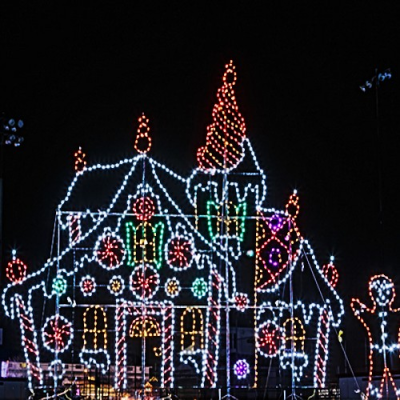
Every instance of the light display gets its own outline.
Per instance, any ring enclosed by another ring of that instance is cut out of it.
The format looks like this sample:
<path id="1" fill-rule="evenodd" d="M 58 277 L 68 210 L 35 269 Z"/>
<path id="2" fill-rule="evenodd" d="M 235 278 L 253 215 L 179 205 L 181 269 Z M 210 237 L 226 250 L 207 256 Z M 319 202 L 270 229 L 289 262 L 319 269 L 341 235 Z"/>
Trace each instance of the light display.
<path id="1" fill-rule="evenodd" d="M 95 253 L 98 263 L 102 266 L 107 269 L 115 269 L 120 265 L 123 260 L 125 252 L 123 243 L 121 239 L 110 234 L 106 232 L 98 241 L 95 247 Z"/>
<path id="2" fill-rule="evenodd" d="M 339 276 L 338 272 L 333 263 L 335 257 L 331 257 L 330 262 L 322 267 L 322 271 L 326 278 L 333 288 L 335 288 L 337 284 L 339 277 Z"/>
<path id="3" fill-rule="evenodd" d="M 134 295 L 139 299 L 151 299 L 155 294 L 158 289 L 159 285 L 159 275 L 155 269 L 148 264 L 142 266 L 140 265 L 135 268 L 131 276 L 130 283 L 130 287 Z"/>
<path id="4" fill-rule="evenodd" d="M 133 205 L 133 210 L 132 210 L 136 217 L 139 221 L 146 221 L 150 219 L 155 213 L 155 207 L 154 203 L 150 197 L 139 197 L 135 202 Z"/>
<path id="5" fill-rule="evenodd" d="M 113 295 L 118 296 L 123 293 L 123 292 L 125 288 L 125 284 L 123 278 L 120 276 L 113 276 L 110 280 L 108 285 L 107 287 L 108 289 Z"/>
<path id="6" fill-rule="evenodd" d="M 98 350 L 99 344 L 99 336 L 102 336 L 102 346 L 105 350 L 107 347 L 107 321 L 106 314 L 103 308 L 97 305 L 89 307 L 85 310 L 83 318 L 84 328 L 83 337 L 84 345 L 83 349 L 87 349 L 89 345 L 89 341 L 93 350 Z M 93 326 L 89 328 L 88 319 L 88 315 L 93 313 Z M 100 319 L 102 327 L 99 329 L 99 323 Z M 91 339 L 87 339 L 90 333 Z"/>
<path id="7" fill-rule="evenodd" d="M 190 265 L 192 257 L 192 245 L 191 241 L 185 238 L 178 237 L 174 237 L 170 242 L 168 246 L 168 264 L 173 268 L 179 270 L 188 268 Z"/>
<path id="8" fill-rule="evenodd" d="M 235 295 L 234 300 L 236 308 L 236 309 L 242 312 L 244 312 L 248 306 L 249 305 L 249 301 L 248 296 L 246 293 L 239 293 Z"/>
<path id="9" fill-rule="evenodd" d="M 148 125 L 149 121 L 145 116 L 144 113 L 138 120 L 139 124 L 138 131 L 137 129 L 137 134 L 134 145 L 135 150 L 143 154 L 147 153 L 151 148 L 152 142 L 151 138 L 149 135 L 150 129 Z"/>
<path id="10" fill-rule="evenodd" d="M 55 316 L 48 318 L 43 328 L 42 333 L 42 338 L 44 346 L 49 350 L 54 353 L 61 353 L 68 349 L 73 337 L 73 331 L 71 323 L 64 317 L 59 315 L 55 315 Z"/>
<path id="11" fill-rule="evenodd" d="M 297 192 L 292 193 L 282 211 L 266 207 L 266 178 L 246 133 L 245 121 L 239 110 L 234 89 L 237 79 L 235 67 L 231 61 L 226 66 L 203 147 L 197 152 L 197 168 L 186 178 L 157 161 L 149 154 L 155 146 L 150 135 L 149 120 L 142 114 L 133 147 L 136 152 L 132 157 L 109 164 L 87 165 L 83 151 L 76 152 L 76 174 L 57 209 L 57 250 L 40 269 L 26 275 L 26 266 L 14 257 L 6 271 L 11 282 L 3 291 L 2 302 L 6 315 L 20 321 L 21 340 L 27 365 L 30 389 L 43 383 L 45 377 L 41 365 L 49 362 L 55 387 L 67 372 L 66 363 L 82 363 L 90 374 L 95 369 L 112 376 L 115 389 L 122 391 L 129 390 L 128 369 L 134 363 L 142 369 L 141 386 L 145 386 L 145 367 L 157 364 L 157 381 L 161 387 L 185 385 L 176 369 L 186 367 L 201 387 L 231 386 L 245 383 L 265 387 L 265 376 L 259 372 L 274 362 L 282 373 L 295 378 L 296 385 L 320 388 L 325 386 L 329 359 L 331 328 L 339 326 L 344 312 L 343 303 L 336 290 L 338 274 L 332 260 L 323 267 L 319 265 L 308 241 L 303 238 L 297 225 L 300 199 Z M 241 354 L 231 337 L 239 332 L 233 321 L 244 319 L 255 337 L 246 354 Z M 46 305 L 44 316 L 34 308 L 37 297 L 43 297 Z M 98 192 L 93 182 L 104 176 L 104 184 Z M 298 282 L 304 282 L 308 290 L 300 290 Z M 81 193 L 88 193 L 90 198 L 85 203 Z M 81 204 L 92 204 L 89 210 Z"/>
<path id="12" fill-rule="evenodd" d="M 282 335 L 280 326 L 272 321 L 268 320 L 259 325 L 256 334 L 258 352 L 266 357 L 273 357 L 277 356 L 282 344 Z"/>
<path id="13" fill-rule="evenodd" d="M 371 309 L 358 299 L 353 298 L 351 302 L 351 307 L 355 316 L 363 325 L 367 332 L 369 343 L 369 376 L 366 394 L 366 398 L 400 398 L 400 388 L 397 388 L 393 376 L 394 360 L 399 358 L 400 348 L 400 338 L 398 335 L 398 327 L 400 315 L 400 309 L 395 309 L 392 307 L 396 295 L 393 281 L 385 275 L 374 275 L 369 282 L 369 293 L 372 303 Z M 389 324 L 395 326 L 395 331 L 390 335 L 392 328 Z M 375 377 L 380 377 L 379 382 Z"/>

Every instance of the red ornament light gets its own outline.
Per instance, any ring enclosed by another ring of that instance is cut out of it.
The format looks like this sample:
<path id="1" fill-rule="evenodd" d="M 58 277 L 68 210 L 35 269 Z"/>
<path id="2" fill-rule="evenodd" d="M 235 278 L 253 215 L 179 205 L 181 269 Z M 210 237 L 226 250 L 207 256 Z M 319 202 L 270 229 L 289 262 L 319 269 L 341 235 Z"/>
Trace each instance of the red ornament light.
<path id="1" fill-rule="evenodd" d="M 148 125 L 149 121 L 150 120 L 145 117 L 144 112 L 141 117 L 138 118 L 139 126 L 137 132 L 137 134 L 134 145 L 135 150 L 139 152 L 139 153 L 146 154 L 151 148 L 152 142 L 151 137 L 147 134 L 149 134 L 150 128 Z"/>
<path id="2" fill-rule="evenodd" d="M 249 304 L 249 300 L 247 294 L 243 293 L 239 293 L 234 297 L 235 305 L 235 306 L 239 311 L 244 312 L 248 306 Z"/>
<path id="3" fill-rule="evenodd" d="M 257 346 L 260 352 L 267 357 L 272 357 L 277 355 L 279 351 L 282 339 L 282 333 L 280 329 L 274 322 L 270 321 L 266 321 L 258 328 L 257 337 Z"/>
<path id="4" fill-rule="evenodd" d="M 85 293 L 88 293 L 93 291 L 93 289 L 94 285 L 92 280 L 86 279 L 82 284 L 82 288 Z"/>
<path id="5" fill-rule="evenodd" d="M 110 234 L 105 234 L 98 242 L 95 249 L 95 253 L 98 263 L 105 268 L 109 269 L 113 269 L 118 268 L 121 263 L 123 259 L 125 252 L 123 243 L 121 239 Z"/>
<path id="6" fill-rule="evenodd" d="M 153 200 L 149 197 L 141 197 L 137 199 L 133 205 L 133 212 L 138 220 L 142 221 L 146 221 L 152 218 L 155 213 L 155 206 Z"/>
<path id="7" fill-rule="evenodd" d="M 130 278 L 130 285 L 131 289 L 135 296 L 139 299 L 149 299 L 153 297 L 157 290 L 159 285 L 160 279 L 159 275 L 156 270 L 152 268 L 149 264 L 137 266 L 133 272 Z"/>
<path id="8" fill-rule="evenodd" d="M 218 90 L 217 95 L 218 101 L 214 106 L 212 113 L 213 123 L 207 127 L 206 145 L 198 149 L 197 157 L 199 168 L 206 171 L 219 170 L 228 170 L 237 166 L 242 159 L 244 154 L 242 145 L 245 138 L 246 127 L 244 119 L 238 110 L 234 89 L 237 77 L 236 76 L 235 67 L 232 61 L 224 67 L 226 68 L 223 78 L 223 86 Z"/>
<path id="9" fill-rule="evenodd" d="M 193 256 L 191 242 L 184 238 L 178 237 L 174 237 L 170 242 L 168 248 L 168 263 L 173 267 L 179 269 L 184 269 L 189 267 L 191 261 Z"/>
<path id="10" fill-rule="evenodd" d="M 12 253 L 12 261 L 9 262 L 6 268 L 6 275 L 9 280 L 14 283 L 18 283 L 23 281 L 26 276 L 27 271 L 27 267 L 25 263 L 23 263 L 20 259 L 16 257 L 16 254 L 15 249 Z"/>
<path id="11" fill-rule="evenodd" d="M 42 333 L 43 343 L 47 349 L 53 352 L 58 352 L 62 353 L 68 348 L 71 342 L 73 333 L 72 324 L 64 317 L 57 314 L 47 320 L 44 326 Z"/>

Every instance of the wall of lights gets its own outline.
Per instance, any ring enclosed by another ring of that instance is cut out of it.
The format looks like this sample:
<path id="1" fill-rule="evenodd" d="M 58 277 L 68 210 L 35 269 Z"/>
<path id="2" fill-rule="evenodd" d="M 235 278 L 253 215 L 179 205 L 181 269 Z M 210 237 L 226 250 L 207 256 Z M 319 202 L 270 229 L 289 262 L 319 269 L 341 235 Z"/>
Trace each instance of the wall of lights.
<path id="1" fill-rule="evenodd" d="M 89 165 L 81 148 L 75 154 L 75 176 L 57 210 L 57 252 L 39 269 L 28 274 L 26 265 L 14 254 L 5 272 L 9 282 L 2 294 L 2 303 L 8 317 L 19 320 L 22 346 L 27 364 L 30 388 L 43 383 L 42 362 L 53 365 L 52 377 L 56 386 L 65 377 L 66 363 L 82 363 L 87 370 L 96 369 L 105 374 L 113 374 L 114 388 L 124 390 L 129 387 L 127 368 L 133 365 L 144 367 L 151 365 L 161 387 L 175 386 L 185 367 L 202 387 L 265 385 L 265 378 L 262 372 L 271 362 L 287 374 L 293 374 L 297 385 L 325 387 L 329 361 L 331 327 L 338 327 L 344 312 L 343 302 L 335 290 L 339 276 L 332 259 L 323 267 L 318 264 L 310 244 L 303 238 L 297 225 L 300 199 L 295 191 L 282 211 L 265 207 L 266 178 L 246 133 L 245 121 L 239 110 L 234 88 L 238 80 L 232 61 L 226 65 L 204 145 L 197 152 L 197 167 L 186 179 L 148 155 L 153 146 L 148 118 L 142 114 L 133 147 L 137 155 L 111 164 Z M 254 344 L 250 351 L 241 351 L 230 338 L 236 331 L 234 322 L 241 318 L 251 322 Z M 118 184 L 105 203 L 93 205 L 98 198 L 94 188 L 89 200 L 81 197 L 83 188 L 92 188 L 91 181 L 100 178 Z M 312 302 L 296 295 L 298 275 L 319 289 Z M 39 296 L 45 301 L 46 313 L 43 321 L 34 301 Z"/>

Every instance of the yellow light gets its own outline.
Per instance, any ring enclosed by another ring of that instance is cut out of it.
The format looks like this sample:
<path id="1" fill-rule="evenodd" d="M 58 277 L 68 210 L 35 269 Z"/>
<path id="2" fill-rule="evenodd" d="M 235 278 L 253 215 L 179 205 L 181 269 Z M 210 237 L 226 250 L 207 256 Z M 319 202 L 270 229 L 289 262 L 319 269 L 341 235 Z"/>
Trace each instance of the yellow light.
<path id="1" fill-rule="evenodd" d="M 181 351 L 193 351 L 197 349 L 204 349 L 204 336 L 203 338 L 204 326 L 203 317 L 201 309 L 194 307 L 187 307 L 184 311 L 181 316 L 181 321 L 180 325 L 181 329 Z M 191 329 L 186 331 L 185 325 L 191 325 Z M 197 337 L 200 340 L 196 340 Z M 189 340 L 185 339 L 189 338 Z"/>
<path id="2" fill-rule="evenodd" d="M 101 347 L 105 350 L 107 350 L 107 318 L 105 310 L 100 305 L 94 305 L 87 308 L 84 313 L 83 318 L 84 327 L 83 332 L 83 343 L 84 341 L 83 349 L 88 349 L 88 344 L 90 350 L 98 350 L 98 336 L 102 337 L 103 346 Z M 92 317 L 92 327 L 89 327 L 88 318 L 89 316 Z M 98 329 L 98 320 L 101 320 L 101 324 L 102 328 Z M 89 341 L 88 337 L 92 337 Z"/>

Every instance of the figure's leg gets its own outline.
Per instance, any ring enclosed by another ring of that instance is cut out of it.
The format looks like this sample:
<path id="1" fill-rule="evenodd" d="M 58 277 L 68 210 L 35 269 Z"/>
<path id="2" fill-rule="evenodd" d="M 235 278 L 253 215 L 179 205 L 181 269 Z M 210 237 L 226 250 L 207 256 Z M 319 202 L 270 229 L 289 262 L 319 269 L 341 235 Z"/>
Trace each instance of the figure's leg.
<path id="1" fill-rule="evenodd" d="M 391 392 L 393 389 L 394 395 L 399 400 L 400 392 L 397 388 L 395 382 L 391 373 L 388 367 L 385 367 L 383 373 L 381 381 L 379 390 L 380 398 L 393 398 L 393 396 L 391 396 Z"/>

